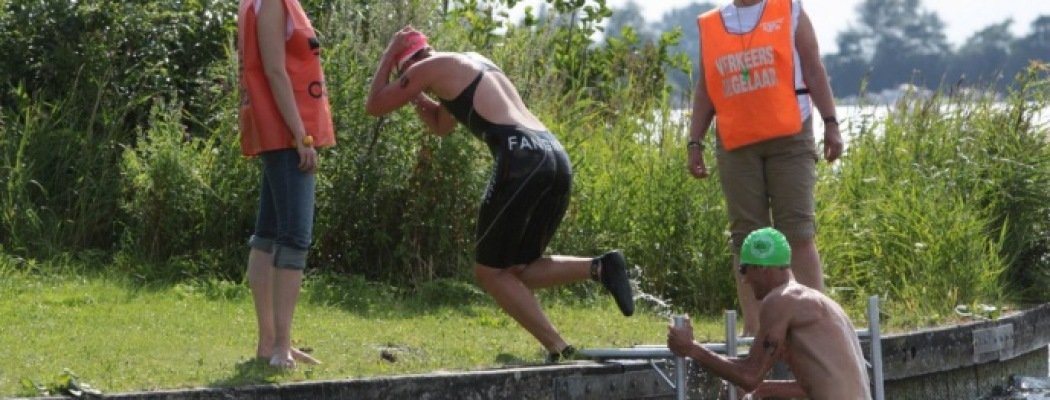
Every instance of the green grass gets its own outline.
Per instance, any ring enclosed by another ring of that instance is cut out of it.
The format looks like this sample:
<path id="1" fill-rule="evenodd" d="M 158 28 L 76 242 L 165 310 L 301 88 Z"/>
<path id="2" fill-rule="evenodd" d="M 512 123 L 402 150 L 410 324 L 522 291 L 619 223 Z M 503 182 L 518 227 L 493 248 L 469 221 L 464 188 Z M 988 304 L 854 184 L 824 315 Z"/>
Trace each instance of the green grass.
<path id="1" fill-rule="evenodd" d="M 281 372 L 253 361 L 255 326 L 249 290 L 244 285 L 217 281 L 156 287 L 129 284 L 125 279 L 104 277 L 82 278 L 66 274 L 38 276 L 7 272 L 0 281 L 0 357 L 7 365 L 0 369 L 0 397 L 38 395 L 30 384 L 56 387 L 64 370 L 69 370 L 83 382 L 108 393 L 169 388 L 206 387 L 368 377 L 450 370 L 471 370 L 542 362 L 543 352 L 537 343 L 471 285 L 441 281 L 408 296 L 355 279 L 313 278 L 307 283 L 295 317 L 293 337 L 296 345 L 311 348 L 324 365 L 304 366 L 293 372 Z M 552 320 L 568 340 L 579 347 L 625 347 L 637 344 L 659 344 L 664 342 L 666 319 L 655 310 L 642 308 L 633 318 L 622 318 L 608 297 L 577 292 L 543 292 L 542 300 Z M 705 318 L 697 326 L 697 337 L 715 340 L 721 336 L 721 322 Z M 383 348 L 396 348 L 397 362 L 385 361 L 379 356 Z"/>

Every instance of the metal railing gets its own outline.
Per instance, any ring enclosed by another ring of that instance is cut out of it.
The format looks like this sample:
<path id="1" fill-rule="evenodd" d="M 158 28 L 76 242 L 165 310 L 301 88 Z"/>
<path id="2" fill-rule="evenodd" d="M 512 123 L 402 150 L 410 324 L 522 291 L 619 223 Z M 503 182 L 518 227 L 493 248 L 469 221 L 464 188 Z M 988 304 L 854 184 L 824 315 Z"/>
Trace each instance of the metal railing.
<path id="1" fill-rule="evenodd" d="M 664 345 L 640 345 L 628 348 L 596 348 L 579 350 L 581 355 L 598 360 L 633 359 L 647 359 L 652 367 L 675 392 L 675 399 L 686 400 L 688 383 L 687 379 L 688 359 L 684 357 L 677 357 Z M 874 400 L 884 400 L 884 385 L 878 296 L 872 296 L 868 298 L 867 310 L 868 328 L 863 330 L 855 330 L 858 338 L 869 343 L 868 365 L 870 370 L 872 396 Z M 736 312 L 730 309 L 726 314 L 726 343 L 707 343 L 703 345 L 706 349 L 732 357 L 736 357 L 738 346 L 753 344 L 754 337 L 737 337 L 736 332 Z M 653 361 L 658 359 L 673 360 L 674 376 L 673 380 Z M 735 398 L 735 385 L 729 385 L 730 400 Z M 677 326 L 683 320 L 675 316 L 674 321 Z"/>

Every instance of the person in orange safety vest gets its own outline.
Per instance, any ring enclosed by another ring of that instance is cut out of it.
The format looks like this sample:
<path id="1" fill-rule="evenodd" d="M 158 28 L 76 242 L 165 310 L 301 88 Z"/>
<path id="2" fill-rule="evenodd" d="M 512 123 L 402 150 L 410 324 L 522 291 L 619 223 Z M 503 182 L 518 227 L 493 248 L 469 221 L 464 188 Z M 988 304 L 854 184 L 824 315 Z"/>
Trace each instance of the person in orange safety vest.
<path id="1" fill-rule="evenodd" d="M 300 289 L 312 236 L 318 154 L 316 148 L 335 145 L 333 125 L 320 59 L 320 45 L 310 21 L 297 0 L 241 0 L 239 8 L 237 46 L 240 71 L 240 90 L 241 100 L 239 117 L 242 154 L 257 157 L 261 161 L 262 177 L 255 230 L 248 243 L 250 247 L 247 276 L 253 295 L 258 327 L 257 357 L 278 368 L 294 368 L 299 361 L 317 365 L 318 359 L 291 345 L 291 324 Z"/>
<path id="2" fill-rule="evenodd" d="M 713 121 L 717 132 L 713 145 L 730 222 L 731 243 L 734 254 L 734 272 L 739 262 L 739 248 L 748 232 L 772 225 L 786 235 L 792 248 L 791 268 L 800 283 L 819 290 L 823 289 L 822 268 L 814 237 L 816 232 L 813 190 L 816 180 L 817 148 L 813 133 L 812 118 L 814 104 L 823 118 L 824 158 L 830 163 L 842 155 L 843 147 L 832 92 L 821 59 L 814 29 L 799 0 L 733 0 L 733 2 L 704 13 L 697 18 L 700 38 L 700 73 L 696 85 L 687 150 L 689 173 L 700 180 L 710 175 L 704 157 L 705 137 Z M 743 311 L 745 334 L 752 335 L 759 330 L 757 303 L 749 286 L 736 275 L 738 297 Z"/>

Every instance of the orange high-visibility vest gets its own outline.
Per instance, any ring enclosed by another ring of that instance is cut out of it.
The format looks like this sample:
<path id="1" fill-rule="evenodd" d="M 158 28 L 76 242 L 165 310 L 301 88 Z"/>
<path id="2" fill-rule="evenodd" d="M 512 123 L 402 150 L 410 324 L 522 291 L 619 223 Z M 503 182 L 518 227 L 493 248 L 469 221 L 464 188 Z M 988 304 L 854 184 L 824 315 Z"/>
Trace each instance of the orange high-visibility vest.
<path id="1" fill-rule="evenodd" d="M 767 0 L 758 23 L 750 33 L 732 34 L 727 31 L 719 9 L 710 10 L 697 18 L 700 33 L 702 60 L 707 91 L 715 110 L 718 135 L 725 149 L 730 150 L 777 137 L 789 136 L 801 131 L 802 123 L 795 89 L 793 31 L 791 12 L 791 0 Z"/>
<path id="2" fill-rule="evenodd" d="M 262 64 L 257 34 L 257 20 L 254 6 L 255 0 L 241 0 L 239 11 L 239 23 L 237 48 L 240 66 L 240 94 L 241 99 L 239 121 L 242 154 L 249 156 L 272 150 L 295 148 L 294 138 L 277 106 Z M 313 145 L 319 147 L 335 145 L 334 131 L 325 82 L 320 60 L 320 45 L 309 19 L 297 0 L 280 0 L 285 4 L 287 18 L 291 26 L 291 34 L 285 42 L 285 64 L 292 86 L 296 104 L 307 134 L 313 137 Z"/>

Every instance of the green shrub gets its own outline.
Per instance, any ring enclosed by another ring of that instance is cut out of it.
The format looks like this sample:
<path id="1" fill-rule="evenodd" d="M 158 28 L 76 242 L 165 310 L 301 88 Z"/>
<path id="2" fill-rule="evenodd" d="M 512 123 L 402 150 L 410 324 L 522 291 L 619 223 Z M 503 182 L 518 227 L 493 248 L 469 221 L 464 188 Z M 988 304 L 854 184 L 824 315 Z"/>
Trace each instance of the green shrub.
<path id="1" fill-rule="evenodd" d="M 67 250 L 98 249 L 115 250 L 116 239 L 121 236 L 113 222 L 120 219 L 118 207 L 121 154 L 125 147 L 136 146 L 136 132 L 146 124 L 152 98 L 186 98 L 196 118 L 187 118 L 186 124 L 214 121 L 204 113 L 215 96 L 202 90 L 205 86 L 220 87 L 226 83 L 209 80 L 208 68 L 227 55 L 226 48 L 233 21 L 233 3 L 207 1 L 147 2 L 44 0 L 11 0 L 0 3 L 0 53 L 0 108 L 3 136 L 0 142 L 0 180 L 5 186 L 0 231 L 13 252 L 45 256 Z"/>
<path id="2" fill-rule="evenodd" d="M 136 147 L 125 150 L 122 165 L 121 209 L 124 213 L 121 249 L 144 261 L 157 262 L 180 256 L 202 258 L 210 252 L 226 252 L 243 257 L 248 253 L 245 244 L 254 222 L 259 174 L 255 163 L 240 157 L 239 141 L 229 134 L 214 134 L 208 139 L 193 138 L 181 123 L 181 107 L 158 104 Z M 172 262 L 170 268 L 188 276 L 211 273 L 226 276 L 240 276 L 242 263 L 225 262 L 220 256 L 214 265 L 199 265 L 188 259 L 188 263 L 198 268 L 186 268 L 188 264 Z"/>

